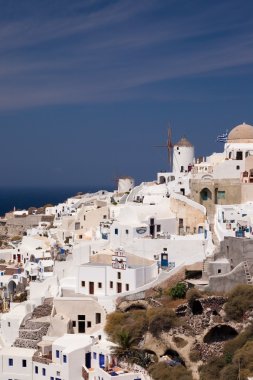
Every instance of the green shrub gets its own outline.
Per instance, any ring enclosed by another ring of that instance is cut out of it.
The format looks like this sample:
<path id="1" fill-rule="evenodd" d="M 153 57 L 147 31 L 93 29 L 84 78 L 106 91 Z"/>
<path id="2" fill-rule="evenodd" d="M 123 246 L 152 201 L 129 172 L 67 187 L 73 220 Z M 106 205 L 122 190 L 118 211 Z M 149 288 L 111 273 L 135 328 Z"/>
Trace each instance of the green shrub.
<path id="1" fill-rule="evenodd" d="M 225 311 L 227 315 L 228 318 L 234 320 L 238 321 L 242 320 L 244 314 L 249 308 L 253 306 L 253 287 L 250 285 L 238 285 L 231 291 L 229 295 L 228 300 L 225 305 Z"/>
<path id="2" fill-rule="evenodd" d="M 170 296 L 174 299 L 180 299 L 185 298 L 187 288 L 185 283 L 178 283 L 175 287 L 171 288 L 169 292 Z"/>

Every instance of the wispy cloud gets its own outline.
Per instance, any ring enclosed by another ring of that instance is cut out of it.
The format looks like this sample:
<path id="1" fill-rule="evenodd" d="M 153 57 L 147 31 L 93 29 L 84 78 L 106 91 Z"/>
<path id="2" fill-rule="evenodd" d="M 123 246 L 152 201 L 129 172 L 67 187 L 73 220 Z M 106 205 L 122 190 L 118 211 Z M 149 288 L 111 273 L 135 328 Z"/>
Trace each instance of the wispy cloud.
<path id="1" fill-rule="evenodd" d="M 192 76 L 207 75 L 216 71 L 237 67 L 241 75 L 241 66 L 253 64 L 253 39 L 251 2 L 246 0 L 241 10 L 239 1 L 205 2 L 191 2 L 192 6 L 182 0 L 180 10 L 176 1 L 165 2 L 152 0 L 140 1 L 128 0 L 108 1 L 81 1 L 41 2 L 39 8 L 33 8 L 32 1 L 25 0 L 20 11 L 11 13 L 9 9 L 3 8 L 0 21 L 0 108 L 5 109 L 64 104 L 79 104 L 93 102 L 109 102 L 144 96 L 141 87 L 167 80 Z"/>

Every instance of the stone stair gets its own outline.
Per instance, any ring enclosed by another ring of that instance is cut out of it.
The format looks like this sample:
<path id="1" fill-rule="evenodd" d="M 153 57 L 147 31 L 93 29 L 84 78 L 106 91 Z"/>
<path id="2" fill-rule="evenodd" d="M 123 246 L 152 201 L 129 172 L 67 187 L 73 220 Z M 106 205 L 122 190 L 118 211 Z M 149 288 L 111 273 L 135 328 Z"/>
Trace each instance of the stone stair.
<path id="1" fill-rule="evenodd" d="M 26 325 L 21 326 L 19 330 L 19 336 L 15 341 L 13 345 L 16 347 L 31 348 L 36 348 L 38 343 L 42 340 L 42 337 L 46 335 L 49 327 L 51 323 L 45 322 L 35 322 L 31 320 L 29 320 L 24 324 Z"/>
<path id="2" fill-rule="evenodd" d="M 246 279 L 248 285 L 253 285 L 253 282 L 251 274 L 249 268 L 248 261 L 246 260 L 244 261 L 243 262 L 244 268 Z"/>
<path id="3" fill-rule="evenodd" d="M 40 318 L 47 317 L 51 315 L 53 304 L 53 298 L 46 298 L 42 304 L 35 308 L 30 319 L 28 319 L 25 323 L 20 326 L 19 331 L 19 336 L 14 342 L 13 346 L 17 347 L 30 348 L 37 349 L 37 344 L 41 341 L 43 336 L 47 334 L 50 324 L 51 323 L 37 320 Z"/>

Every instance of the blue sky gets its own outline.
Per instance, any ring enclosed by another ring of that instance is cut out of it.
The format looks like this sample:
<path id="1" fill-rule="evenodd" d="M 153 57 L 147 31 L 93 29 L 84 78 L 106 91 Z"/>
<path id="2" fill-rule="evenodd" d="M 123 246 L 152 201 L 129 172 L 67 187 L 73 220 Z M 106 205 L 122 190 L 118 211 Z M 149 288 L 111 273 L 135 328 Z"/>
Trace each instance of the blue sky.
<path id="1" fill-rule="evenodd" d="M 253 125 L 253 2 L 249 0 L 210 1 L 196 0 L 116 0 L 112 1 L 94 0 L 0 0 L 0 70 L 1 186 L 47 186 L 112 186 L 115 176 L 132 175 L 138 181 L 153 179 L 157 170 L 168 168 L 166 151 L 152 147 L 166 142 L 168 124 L 172 127 L 173 141 L 177 140 L 185 134 L 195 146 L 197 156 L 221 150 L 223 146 L 215 141 L 217 135 L 244 121 Z"/>

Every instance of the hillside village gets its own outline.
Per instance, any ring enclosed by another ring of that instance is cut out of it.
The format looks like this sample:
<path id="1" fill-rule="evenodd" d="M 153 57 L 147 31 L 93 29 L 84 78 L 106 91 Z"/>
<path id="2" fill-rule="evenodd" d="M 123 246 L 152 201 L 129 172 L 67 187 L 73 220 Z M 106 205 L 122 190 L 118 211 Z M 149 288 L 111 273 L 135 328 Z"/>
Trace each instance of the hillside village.
<path id="1" fill-rule="evenodd" d="M 225 139 L 223 151 L 206 157 L 196 158 L 193 144 L 183 136 L 171 149 L 173 166 L 170 171 L 158 172 L 154 180 L 136 185 L 132 177 L 118 178 L 118 188 L 112 192 L 104 190 L 88 194 L 79 193 L 60 204 L 9 212 L 0 218 L 0 290 L 1 294 L 0 315 L 0 380 L 108 380 L 115 377 L 119 380 L 194 379 L 208 380 L 217 377 L 215 370 L 209 375 L 207 367 L 214 356 L 220 357 L 221 379 L 238 379 L 238 354 L 230 348 L 234 339 L 242 339 L 241 350 L 252 335 L 253 305 L 250 301 L 253 295 L 252 279 L 253 269 L 253 126 L 244 123 L 231 129 Z M 238 286 L 245 303 L 241 313 L 234 315 L 231 308 L 237 294 L 234 289 Z M 239 360 L 240 379 L 253 379 L 253 368 Z M 223 359 L 226 352 L 232 355 L 227 362 Z"/>

